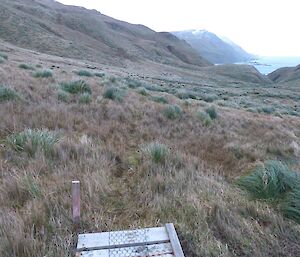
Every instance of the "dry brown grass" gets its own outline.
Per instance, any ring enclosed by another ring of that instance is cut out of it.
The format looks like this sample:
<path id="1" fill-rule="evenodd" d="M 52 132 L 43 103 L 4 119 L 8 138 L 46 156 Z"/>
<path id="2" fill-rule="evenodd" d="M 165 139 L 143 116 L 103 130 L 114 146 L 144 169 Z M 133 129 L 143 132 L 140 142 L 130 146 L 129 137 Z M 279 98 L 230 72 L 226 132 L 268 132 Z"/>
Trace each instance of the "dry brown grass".
<path id="1" fill-rule="evenodd" d="M 193 101 L 188 105 L 174 96 L 165 94 L 170 104 L 176 104 L 182 107 L 182 116 L 176 120 L 167 119 L 164 114 L 164 104 L 154 102 L 134 89 L 128 89 L 122 102 L 102 98 L 105 89 L 102 78 L 95 77 L 85 78 L 92 88 L 92 102 L 88 105 L 80 105 L 75 100 L 68 103 L 61 102 L 57 99 L 58 83 L 78 79 L 77 75 L 71 72 L 73 68 L 63 64 L 61 68 L 68 72 L 63 74 L 58 70 L 53 71 L 53 79 L 35 79 L 28 70 L 17 69 L 18 63 L 29 62 L 18 56 L 11 56 L 12 61 L 1 66 L 0 77 L 2 82 L 12 87 L 23 97 L 24 101 L 11 101 L 0 104 L 0 141 L 4 140 L 14 132 L 20 132 L 27 128 L 44 129 L 61 133 L 62 138 L 54 147 L 54 153 L 48 157 L 41 153 L 30 158 L 1 144 L 0 156 L 0 255 L 6 257 L 71 256 L 76 239 L 71 220 L 70 182 L 74 179 L 80 180 L 82 185 L 82 221 L 80 232 L 106 231 L 159 225 L 168 222 L 173 222 L 177 228 L 186 256 L 300 256 L 300 226 L 284 218 L 265 203 L 252 202 L 231 184 L 231 180 L 248 170 L 257 163 L 272 158 L 284 158 L 295 159 L 299 157 L 300 122 L 297 118 L 269 116 L 225 108 L 217 108 L 218 116 L 209 127 L 204 126 L 197 117 L 197 111 L 205 109 L 201 102 Z M 164 162 L 155 163 L 140 150 L 143 146 L 152 142 L 161 142 L 170 148 Z M 44 59 L 44 66 L 51 65 Z"/>

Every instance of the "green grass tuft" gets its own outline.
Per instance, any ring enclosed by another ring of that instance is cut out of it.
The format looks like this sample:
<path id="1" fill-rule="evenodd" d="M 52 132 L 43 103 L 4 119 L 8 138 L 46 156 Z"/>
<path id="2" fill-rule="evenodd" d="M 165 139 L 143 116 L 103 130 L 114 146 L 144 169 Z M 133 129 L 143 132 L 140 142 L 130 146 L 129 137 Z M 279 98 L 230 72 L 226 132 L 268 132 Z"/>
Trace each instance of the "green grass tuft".
<path id="1" fill-rule="evenodd" d="M 8 60 L 8 56 L 5 54 L 1 52 L 0 53 L 0 57 L 3 59 Z"/>
<path id="2" fill-rule="evenodd" d="M 165 97 L 161 96 L 154 96 L 150 98 L 155 102 L 162 103 L 163 104 L 167 104 L 168 102 L 168 101 Z"/>
<path id="3" fill-rule="evenodd" d="M 85 94 L 80 95 L 79 99 L 79 103 L 84 104 L 90 104 L 92 100 L 91 94 L 87 93 L 83 93 Z"/>
<path id="4" fill-rule="evenodd" d="M 51 132 L 47 130 L 36 130 L 28 129 L 24 131 L 10 136 L 9 136 L 6 142 L 10 145 L 10 147 L 16 151 L 26 151 L 31 156 L 32 156 L 40 149 L 46 154 L 51 152 L 53 145 L 59 141 L 59 137 L 57 133 Z"/>
<path id="5" fill-rule="evenodd" d="M 15 90 L 9 87 L 3 86 L 0 85 L 0 103 L 2 102 L 18 99 L 19 97 L 19 96 Z"/>
<path id="6" fill-rule="evenodd" d="M 60 83 L 60 86 L 63 91 L 73 94 L 87 93 L 91 94 L 92 92 L 92 91 L 89 85 L 85 81 L 81 80 L 77 80 L 77 81 L 66 82 Z"/>
<path id="7" fill-rule="evenodd" d="M 128 87 L 134 89 L 138 88 L 142 86 L 142 83 L 139 81 L 133 79 L 127 78 L 125 80 L 127 84 Z"/>
<path id="8" fill-rule="evenodd" d="M 26 152 L 30 157 L 34 157 L 38 151 L 42 151 L 46 156 L 50 156 L 53 152 L 53 148 L 55 144 L 59 141 L 59 134 L 46 130 L 36 130 L 28 129 L 22 132 L 10 135 L 6 140 L 6 145 L 10 147 L 13 150 L 17 152 Z"/>
<path id="9" fill-rule="evenodd" d="M 253 200 L 254 199 L 266 200 L 276 205 L 279 205 L 282 212 L 285 217 L 292 219 L 300 223 L 300 173 L 290 171 L 287 166 L 278 161 L 268 161 L 262 166 L 257 167 L 250 175 L 244 176 L 238 179 L 236 183 L 240 188 L 247 191 Z"/>
<path id="10" fill-rule="evenodd" d="M 60 91 L 59 89 L 58 94 L 57 96 L 59 101 L 67 103 L 68 101 L 69 103 L 69 99 L 70 95 L 68 92 L 61 90 Z"/>
<path id="11" fill-rule="evenodd" d="M 24 64 L 20 64 L 18 67 L 22 69 L 29 70 L 34 70 L 34 67 L 31 66 L 27 64 L 22 63 Z"/>
<path id="12" fill-rule="evenodd" d="M 104 98 L 113 100 L 122 101 L 123 99 L 123 94 L 121 90 L 115 87 L 109 87 L 105 89 L 103 96 Z"/>
<path id="13" fill-rule="evenodd" d="M 142 149 L 144 153 L 148 157 L 155 163 L 164 163 L 169 154 L 169 150 L 167 146 L 163 144 L 157 142 L 153 142 L 143 147 Z"/>
<path id="14" fill-rule="evenodd" d="M 171 105 L 167 106 L 164 110 L 164 115 L 168 118 L 174 120 L 182 117 L 182 108 L 181 110 L 180 106 L 176 105 Z"/>
<path id="15" fill-rule="evenodd" d="M 41 70 L 43 71 L 38 71 L 33 74 L 33 77 L 38 78 L 49 78 L 53 76 L 53 75 L 52 71 L 48 70 Z"/>
<path id="16" fill-rule="evenodd" d="M 202 112 L 198 112 L 197 115 L 198 118 L 204 126 L 208 127 L 212 124 L 212 120 L 209 114 L 205 112 L 201 111 Z"/>
<path id="17" fill-rule="evenodd" d="M 85 70 L 82 70 L 74 72 L 79 76 L 92 77 L 95 75 L 93 74 L 89 71 Z"/>
<path id="18" fill-rule="evenodd" d="M 212 106 L 210 107 L 206 109 L 205 108 L 205 112 L 209 115 L 212 120 L 216 119 L 218 117 L 216 109 L 214 106 Z"/>
<path id="19" fill-rule="evenodd" d="M 145 88 L 140 88 L 142 89 L 139 89 L 138 93 L 144 96 L 148 96 L 149 94 Z"/>
<path id="20" fill-rule="evenodd" d="M 94 73 L 94 76 L 102 78 L 103 77 L 105 77 L 105 73 L 101 73 L 98 72 Z"/>

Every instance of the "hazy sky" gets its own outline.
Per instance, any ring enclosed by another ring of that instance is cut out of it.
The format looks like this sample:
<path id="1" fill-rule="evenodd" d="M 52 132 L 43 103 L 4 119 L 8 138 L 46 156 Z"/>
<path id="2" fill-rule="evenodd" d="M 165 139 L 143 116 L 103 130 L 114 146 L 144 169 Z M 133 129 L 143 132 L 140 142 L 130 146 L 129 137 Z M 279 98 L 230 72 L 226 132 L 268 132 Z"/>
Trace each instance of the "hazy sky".
<path id="1" fill-rule="evenodd" d="M 249 52 L 261 55 L 280 56 L 300 56 L 300 36 L 298 25 L 300 22 L 300 0 L 146 0 L 58 0 L 62 3 L 83 6 L 90 9 L 95 9 L 109 16 L 132 23 L 141 24 L 145 25 L 157 31 L 173 31 L 191 29 L 205 29 L 230 39 L 241 46 Z"/>

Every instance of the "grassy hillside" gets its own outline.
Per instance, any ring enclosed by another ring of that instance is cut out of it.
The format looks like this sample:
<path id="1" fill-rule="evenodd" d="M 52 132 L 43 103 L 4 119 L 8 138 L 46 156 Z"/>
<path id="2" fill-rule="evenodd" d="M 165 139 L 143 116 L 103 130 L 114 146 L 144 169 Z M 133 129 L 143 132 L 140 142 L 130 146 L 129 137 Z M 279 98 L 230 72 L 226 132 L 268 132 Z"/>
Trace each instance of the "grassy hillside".
<path id="1" fill-rule="evenodd" d="M 274 84 L 247 66 L 229 66 L 200 69 L 196 72 L 163 66 L 153 65 L 146 71 L 119 68 L 47 55 L 1 43 L 0 52 L 3 60 L 0 64 L 0 191 L 0 255 L 6 257 L 72 256 L 76 235 L 72 227 L 70 193 L 72 180 L 79 179 L 82 185 L 82 223 L 79 232 L 107 231 L 160 225 L 166 222 L 174 222 L 186 256 L 262 256 L 300 256 L 300 226 L 297 222 L 299 217 L 299 199 L 296 194 L 298 186 L 293 184 L 290 174 L 299 169 L 300 145 L 299 86 Z M 267 196 L 270 188 L 263 185 L 285 185 L 285 190 L 277 190 L 272 187 L 269 192 L 279 192 L 280 202 L 271 198 L 253 197 L 253 191 Z M 266 160 L 275 160 L 275 166 L 268 164 Z M 261 188 L 249 182 L 258 181 Z M 287 168 L 282 169 L 279 163 L 285 163 Z"/>
<path id="2" fill-rule="evenodd" d="M 286 82 L 293 81 L 298 82 L 296 81 L 300 79 L 300 63 L 298 66 L 294 67 L 286 67 L 278 69 L 269 74 L 268 75 L 268 76 L 272 81 L 277 82 Z"/>
<path id="3" fill-rule="evenodd" d="M 128 67 L 133 62 L 138 62 L 142 65 L 150 61 L 158 63 L 163 63 L 174 66 L 188 67 L 212 65 L 207 61 L 199 56 L 186 42 L 180 40 L 168 33 L 157 33 L 142 25 L 134 25 L 111 18 L 101 14 L 99 12 L 78 7 L 66 6 L 51 0 L 0 0 L 0 38 L 6 41 L 25 48 L 34 49 L 41 52 L 59 56 L 75 58 L 84 60 L 97 61 L 98 63 L 109 64 L 121 67 Z"/>

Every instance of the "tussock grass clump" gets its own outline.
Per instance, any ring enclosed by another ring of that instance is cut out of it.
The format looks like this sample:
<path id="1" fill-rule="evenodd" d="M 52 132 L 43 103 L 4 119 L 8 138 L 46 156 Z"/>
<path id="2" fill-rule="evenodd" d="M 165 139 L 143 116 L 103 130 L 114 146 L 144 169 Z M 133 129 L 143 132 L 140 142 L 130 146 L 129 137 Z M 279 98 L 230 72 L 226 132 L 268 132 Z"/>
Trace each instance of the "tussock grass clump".
<path id="1" fill-rule="evenodd" d="M 105 73 L 101 73 L 98 72 L 94 73 L 94 76 L 102 78 L 103 77 L 105 77 Z"/>
<path id="2" fill-rule="evenodd" d="M 158 164 L 159 163 L 164 163 L 169 154 L 169 148 L 164 144 L 157 142 L 153 142 L 143 147 L 142 149 L 145 155 L 153 162 Z"/>
<path id="3" fill-rule="evenodd" d="M 4 58 L 0 56 L 0 64 L 5 62 L 5 59 Z"/>
<path id="4" fill-rule="evenodd" d="M 30 157 L 34 157 L 38 151 L 42 151 L 46 156 L 50 156 L 53 152 L 54 148 L 53 149 L 54 145 L 58 142 L 60 138 L 58 134 L 51 131 L 45 130 L 36 130 L 28 129 L 22 132 L 10 135 L 6 140 L 6 145 L 10 147 L 13 150 L 17 152 L 26 152 Z"/>
<path id="5" fill-rule="evenodd" d="M 276 109 L 274 107 L 270 106 L 265 106 L 258 109 L 259 114 L 260 113 L 263 113 L 270 114 L 274 113 Z"/>
<path id="6" fill-rule="evenodd" d="M 95 75 L 93 74 L 89 71 L 85 70 L 80 70 L 75 72 L 78 76 L 92 77 Z"/>
<path id="7" fill-rule="evenodd" d="M 155 102 L 162 103 L 163 104 L 167 104 L 168 102 L 168 101 L 165 97 L 161 96 L 154 96 L 150 98 Z"/>
<path id="8" fill-rule="evenodd" d="M 212 120 L 209 114 L 205 112 L 201 111 L 197 113 L 197 116 L 198 118 L 204 126 L 208 127 L 212 124 Z"/>
<path id="9" fill-rule="evenodd" d="M 80 95 L 79 99 L 79 103 L 84 104 L 90 104 L 92 100 L 91 94 L 87 93 L 83 93 L 85 94 Z"/>
<path id="10" fill-rule="evenodd" d="M 209 95 L 211 94 L 207 95 L 204 95 L 201 97 L 203 101 L 204 100 L 206 102 L 211 103 L 218 99 L 219 98 L 215 95 Z"/>
<path id="11" fill-rule="evenodd" d="M 104 98 L 112 100 L 122 101 L 123 99 L 123 95 L 122 91 L 118 88 L 114 87 L 107 87 L 104 92 L 103 95 Z"/>
<path id="12" fill-rule="evenodd" d="M 149 94 L 145 88 L 141 88 L 138 92 L 140 94 L 144 96 L 148 96 Z"/>
<path id="13" fill-rule="evenodd" d="M 60 86 L 63 91 L 73 94 L 87 93 L 91 94 L 92 92 L 92 91 L 88 83 L 87 83 L 83 80 L 78 80 L 76 81 L 66 82 L 60 83 Z"/>
<path id="14" fill-rule="evenodd" d="M 5 54 L 1 52 L 0 53 L 0 57 L 5 60 L 8 60 L 8 56 Z"/>
<path id="15" fill-rule="evenodd" d="M 69 100 L 70 94 L 68 92 L 61 90 L 59 90 L 57 96 L 59 101 L 67 103 Z"/>
<path id="16" fill-rule="evenodd" d="M 35 70 L 33 69 L 35 68 L 30 65 L 26 64 L 22 63 L 24 64 L 20 64 L 18 67 L 22 69 L 29 70 Z"/>
<path id="17" fill-rule="evenodd" d="M 257 167 L 250 175 L 244 176 L 237 180 L 237 185 L 242 189 L 247 191 L 253 200 L 254 199 L 267 200 L 275 205 L 279 205 L 279 208 L 282 212 L 285 217 L 292 219 L 300 223 L 300 174 L 296 172 L 290 171 L 287 166 L 278 161 L 268 161 L 262 166 Z"/>
<path id="18" fill-rule="evenodd" d="M 38 78 L 49 78 L 53 76 L 53 75 L 52 71 L 48 70 L 41 70 L 43 71 L 38 71 L 33 74 L 33 77 Z"/>
<path id="19" fill-rule="evenodd" d="M 139 81 L 133 79 L 127 78 L 126 77 L 125 81 L 128 87 L 134 89 L 138 88 L 142 86 L 142 83 Z"/>
<path id="20" fill-rule="evenodd" d="M 195 94 L 193 94 L 195 93 L 187 90 L 179 90 L 176 94 L 176 96 L 180 99 L 195 99 L 197 98 Z"/>
<path id="21" fill-rule="evenodd" d="M 281 204 L 280 209 L 283 215 L 288 218 L 293 220 L 300 224 L 300 188 L 297 188 L 288 193 L 285 198 L 283 203 Z"/>
<path id="22" fill-rule="evenodd" d="M 167 106 L 164 110 L 164 115 L 168 118 L 174 120 L 182 117 L 182 108 L 181 110 L 180 106 L 176 105 L 171 105 Z"/>
<path id="23" fill-rule="evenodd" d="M 0 103 L 2 102 L 18 99 L 19 97 L 19 96 L 15 90 L 9 87 L 4 86 L 0 85 Z"/>
<path id="24" fill-rule="evenodd" d="M 216 119 L 218 116 L 216 109 L 214 106 L 212 106 L 210 107 L 206 109 L 205 108 L 205 112 L 209 115 L 212 120 Z"/>

